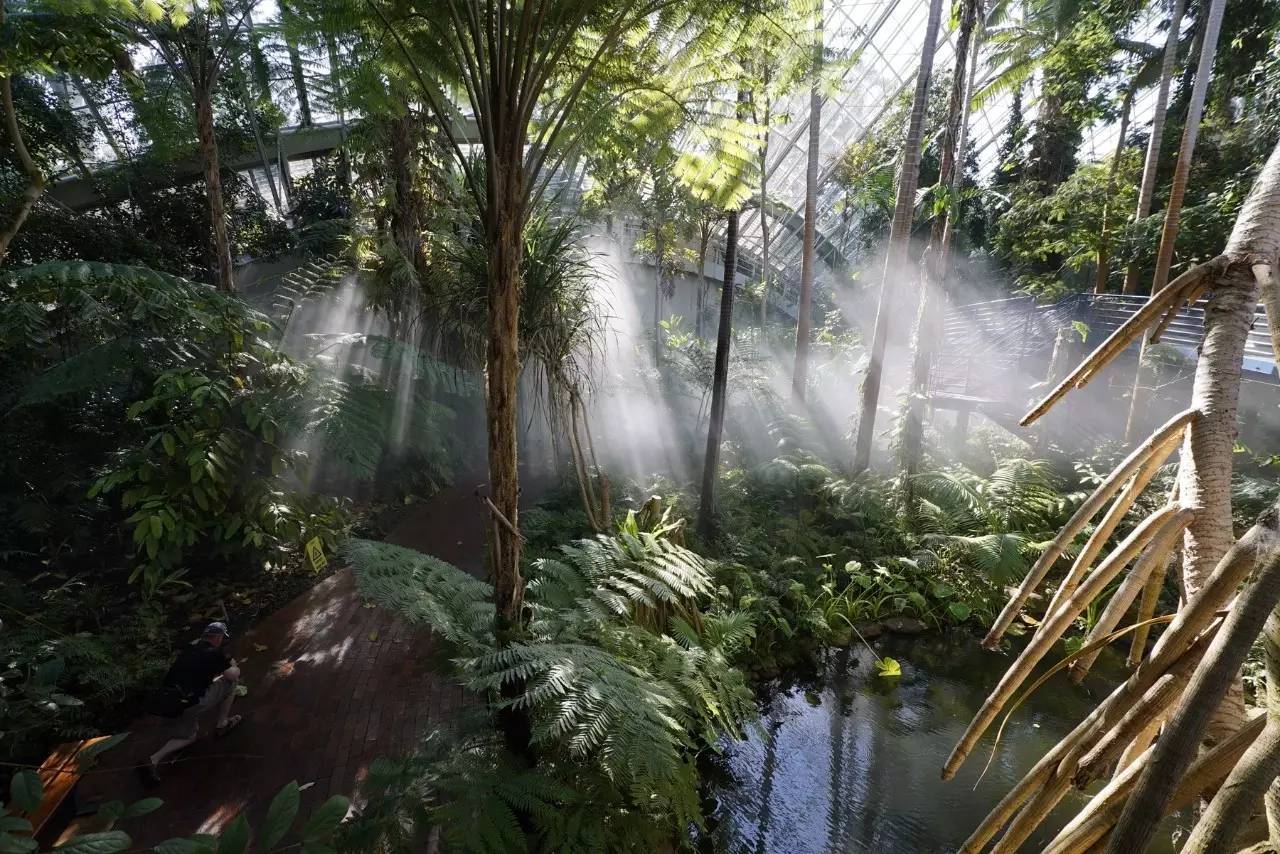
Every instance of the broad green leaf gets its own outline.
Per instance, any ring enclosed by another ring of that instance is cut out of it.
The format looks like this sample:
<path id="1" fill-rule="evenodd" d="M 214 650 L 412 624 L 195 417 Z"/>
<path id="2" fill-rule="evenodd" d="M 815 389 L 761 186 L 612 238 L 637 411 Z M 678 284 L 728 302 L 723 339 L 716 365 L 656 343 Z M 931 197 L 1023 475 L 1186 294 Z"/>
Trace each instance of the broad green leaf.
<path id="1" fill-rule="evenodd" d="M 250 828 L 246 816 L 242 813 L 235 818 L 222 833 L 219 839 L 217 850 L 217 854 L 243 854 L 248 848 L 250 836 Z"/>
<path id="2" fill-rule="evenodd" d="M 116 854 L 129 848 L 132 843 L 130 836 L 123 831 L 112 831 L 94 833 L 78 836 L 67 843 L 52 849 L 59 854 Z"/>
<path id="3" fill-rule="evenodd" d="M 269 850 L 282 840 L 289 830 L 297 816 L 300 800 L 300 793 L 297 781 L 291 781 L 280 790 L 271 803 L 259 833 L 262 849 Z"/>
<path id="4" fill-rule="evenodd" d="M 971 609 L 967 604 L 957 601 L 951 601 L 947 606 L 948 611 L 952 617 L 959 621 L 967 620 L 971 613 Z"/>
<path id="5" fill-rule="evenodd" d="M 308 841 L 324 841 L 330 838 L 346 815 L 350 804 L 348 798 L 341 796 L 334 796 L 319 807 L 312 815 L 303 832 L 304 839 Z"/>
<path id="6" fill-rule="evenodd" d="M 10 805 L 22 812 L 32 812 L 38 809 L 43 799 L 43 788 L 39 776 L 34 770 L 24 769 L 15 774 L 11 780 L 10 795 Z"/>
<path id="7" fill-rule="evenodd" d="M 890 657 L 884 657 L 875 661 L 875 667 L 879 676 L 884 677 L 897 677 L 901 676 L 901 667 L 898 661 Z"/>
<path id="8" fill-rule="evenodd" d="M 175 838 L 163 842 L 156 846 L 155 850 L 156 854 L 215 854 L 215 849 L 213 843 L 202 840 L 181 838 Z"/>
<path id="9" fill-rule="evenodd" d="M 124 818 L 135 818 L 143 816 L 155 811 L 163 805 L 163 800 L 155 797 L 151 797 L 142 799 L 129 805 L 124 812 Z"/>

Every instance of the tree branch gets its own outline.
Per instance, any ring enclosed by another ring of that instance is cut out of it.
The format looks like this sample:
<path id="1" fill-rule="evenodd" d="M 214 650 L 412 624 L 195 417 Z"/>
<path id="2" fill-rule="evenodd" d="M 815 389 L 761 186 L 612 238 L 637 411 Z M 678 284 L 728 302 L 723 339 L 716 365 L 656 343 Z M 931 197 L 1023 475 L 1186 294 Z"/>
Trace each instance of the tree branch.
<path id="1" fill-rule="evenodd" d="M 16 237 L 44 189 L 45 178 L 26 147 L 18 123 L 12 93 L 11 76 L 4 76 L 0 81 L 0 100 L 3 106 L 5 128 L 21 166 L 28 179 L 28 183 L 13 219 L 0 235 L 0 264 L 5 259 L 11 241 Z M 0 26 L 3 26 L 4 16 L 3 2 L 0 2 Z"/>

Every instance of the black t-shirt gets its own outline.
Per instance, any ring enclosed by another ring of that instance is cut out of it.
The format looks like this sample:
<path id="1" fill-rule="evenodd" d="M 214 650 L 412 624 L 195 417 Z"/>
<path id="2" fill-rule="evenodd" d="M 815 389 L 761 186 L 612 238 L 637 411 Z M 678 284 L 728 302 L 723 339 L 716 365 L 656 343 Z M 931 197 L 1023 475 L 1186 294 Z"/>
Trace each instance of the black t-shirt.
<path id="1" fill-rule="evenodd" d="M 177 688 L 186 698 L 197 699 L 202 696 L 216 677 L 231 666 L 231 661 L 222 650 L 202 638 L 180 652 L 175 662 L 165 676 L 164 683 L 166 687 Z"/>

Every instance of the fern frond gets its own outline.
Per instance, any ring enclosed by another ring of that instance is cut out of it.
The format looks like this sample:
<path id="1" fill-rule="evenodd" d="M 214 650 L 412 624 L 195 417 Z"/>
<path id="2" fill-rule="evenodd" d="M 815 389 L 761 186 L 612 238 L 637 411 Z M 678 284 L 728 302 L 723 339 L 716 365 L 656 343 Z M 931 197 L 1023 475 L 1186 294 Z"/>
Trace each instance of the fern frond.
<path id="1" fill-rule="evenodd" d="M 352 565 L 361 594 L 376 603 L 396 611 L 412 622 L 426 625 L 465 654 L 473 655 L 492 648 L 494 643 L 492 630 L 495 611 L 492 601 L 493 591 L 490 585 L 441 560 L 404 547 L 363 539 L 352 539 L 344 546 L 344 557 Z"/>

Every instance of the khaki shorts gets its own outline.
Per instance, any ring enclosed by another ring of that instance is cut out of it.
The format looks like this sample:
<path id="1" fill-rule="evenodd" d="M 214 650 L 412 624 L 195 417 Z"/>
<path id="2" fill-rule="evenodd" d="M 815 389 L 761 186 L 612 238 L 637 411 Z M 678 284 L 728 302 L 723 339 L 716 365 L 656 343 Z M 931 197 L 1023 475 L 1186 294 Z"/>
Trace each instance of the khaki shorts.
<path id="1" fill-rule="evenodd" d="M 169 729 L 169 737 L 176 739 L 187 740 L 196 738 L 199 733 L 200 719 L 210 711 L 218 708 L 234 692 L 236 683 L 220 675 L 210 685 L 197 703 L 187 708 L 177 717 L 172 720 Z"/>

